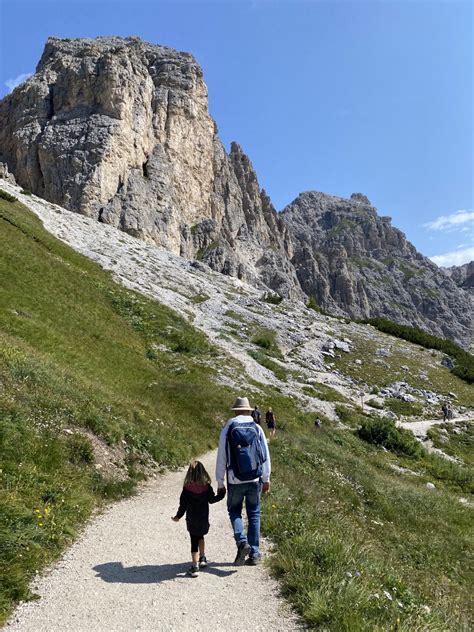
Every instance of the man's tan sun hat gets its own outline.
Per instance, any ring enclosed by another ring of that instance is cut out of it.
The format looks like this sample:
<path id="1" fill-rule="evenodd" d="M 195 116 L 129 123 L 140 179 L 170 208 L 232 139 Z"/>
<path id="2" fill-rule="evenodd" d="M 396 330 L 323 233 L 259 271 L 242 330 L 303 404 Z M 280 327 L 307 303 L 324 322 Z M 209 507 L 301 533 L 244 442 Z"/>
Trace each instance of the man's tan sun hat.
<path id="1" fill-rule="evenodd" d="M 234 404 L 231 409 L 231 410 L 238 411 L 250 411 L 253 409 L 250 405 L 247 397 L 237 397 Z"/>

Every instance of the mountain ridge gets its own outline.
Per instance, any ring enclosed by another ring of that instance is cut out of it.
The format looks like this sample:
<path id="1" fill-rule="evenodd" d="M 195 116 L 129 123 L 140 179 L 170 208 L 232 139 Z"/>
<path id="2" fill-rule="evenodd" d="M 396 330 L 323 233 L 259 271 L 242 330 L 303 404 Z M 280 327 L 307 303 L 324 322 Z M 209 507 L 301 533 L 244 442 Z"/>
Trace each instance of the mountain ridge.
<path id="1" fill-rule="evenodd" d="M 446 275 L 425 258 L 383 217 L 378 217 L 365 195 L 356 192 L 350 200 L 325 194 L 302 193 L 279 214 L 260 185 L 252 163 L 237 143 L 233 143 L 228 154 L 218 136 L 217 127 L 208 110 L 208 92 L 201 68 L 193 56 L 134 38 L 104 37 L 92 39 L 49 38 L 35 74 L 0 102 L 0 162 L 6 163 L 21 186 L 50 201 L 116 227 L 136 237 L 161 246 L 188 259 L 198 259 L 215 270 L 302 301 L 312 297 L 324 310 L 351 317 L 387 316 L 451 338 L 468 347 L 472 342 L 471 304 L 468 296 Z M 330 214 L 340 234 L 322 234 L 319 223 L 310 222 L 314 235 L 298 229 L 294 209 L 310 197 L 315 211 Z M 400 247 L 395 257 L 424 271 L 405 288 L 406 276 L 397 264 L 383 264 L 381 256 L 366 258 L 366 247 L 380 232 L 378 250 Z M 353 218 L 343 223 L 338 216 L 344 212 L 368 215 L 365 224 L 357 221 L 369 234 L 358 234 L 359 244 L 351 233 Z M 363 263 L 384 267 L 377 276 Z M 385 278 L 385 286 L 375 291 L 370 284 Z"/>

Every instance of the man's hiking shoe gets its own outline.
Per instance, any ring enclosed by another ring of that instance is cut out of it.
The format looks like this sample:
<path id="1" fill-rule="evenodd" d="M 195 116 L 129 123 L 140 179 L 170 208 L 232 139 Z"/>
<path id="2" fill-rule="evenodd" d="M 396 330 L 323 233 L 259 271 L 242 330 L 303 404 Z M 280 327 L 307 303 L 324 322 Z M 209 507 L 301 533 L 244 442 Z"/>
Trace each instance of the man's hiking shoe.
<path id="1" fill-rule="evenodd" d="M 245 564 L 245 559 L 249 553 L 251 549 L 250 544 L 249 546 L 248 542 L 244 541 L 239 544 L 237 554 L 234 562 L 236 566 L 240 566 Z"/>
<path id="2" fill-rule="evenodd" d="M 200 569 L 205 568 L 208 566 L 208 563 L 206 558 L 203 554 L 199 559 L 199 567 Z"/>
<path id="3" fill-rule="evenodd" d="M 194 578 L 198 577 L 199 573 L 199 566 L 197 565 L 193 565 L 188 569 L 187 574 L 187 575 Z"/>
<path id="4" fill-rule="evenodd" d="M 260 558 L 250 557 L 245 561 L 245 565 L 250 566 L 255 566 L 259 564 L 260 562 Z"/>

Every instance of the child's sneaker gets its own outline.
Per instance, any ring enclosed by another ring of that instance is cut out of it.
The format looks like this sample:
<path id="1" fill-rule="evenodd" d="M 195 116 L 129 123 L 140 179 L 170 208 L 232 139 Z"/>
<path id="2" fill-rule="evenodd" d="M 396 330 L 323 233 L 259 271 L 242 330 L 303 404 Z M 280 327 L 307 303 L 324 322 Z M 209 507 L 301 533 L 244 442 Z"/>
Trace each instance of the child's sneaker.
<path id="1" fill-rule="evenodd" d="M 187 572 L 188 576 L 195 578 L 198 577 L 199 573 L 199 566 L 193 564 L 188 570 Z"/>
<path id="2" fill-rule="evenodd" d="M 205 555 L 201 555 L 199 559 L 199 568 L 206 568 L 208 565 L 208 563 Z"/>

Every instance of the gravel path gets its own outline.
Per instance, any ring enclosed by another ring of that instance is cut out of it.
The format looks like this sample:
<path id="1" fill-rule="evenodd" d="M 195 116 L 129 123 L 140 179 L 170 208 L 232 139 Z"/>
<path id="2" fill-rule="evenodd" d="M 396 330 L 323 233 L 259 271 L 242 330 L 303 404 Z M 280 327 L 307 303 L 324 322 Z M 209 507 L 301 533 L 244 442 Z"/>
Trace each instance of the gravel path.
<path id="1" fill-rule="evenodd" d="M 427 419 L 415 421 L 408 421 L 398 422 L 398 425 L 413 432 L 415 436 L 423 440 L 426 438 L 428 430 L 433 426 L 445 423 L 452 424 L 463 421 L 472 421 L 472 415 L 468 415 L 466 416 L 459 416 L 449 420 L 443 421 L 441 418 L 437 419 Z"/>
<path id="2" fill-rule="evenodd" d="M 167 474 L 148 484 L 140 494 L 112 506 L 86 528 L 82 536 L 66 553 L 54 568 L 35 582 L 32 589 L 40 595 L 40 600 L 19 605 L 7 626 L 7 630 L 25 632 L 82 631 L 93 632 L 203 630 L 282 631 L 303 629 L 278 594 L 278 585 L 268 574 L 265 567 L 234 567 L 235 547 L 224 501 L 211 506 L 211 527 L 206 546 L 210 567 L 195 579 L 187 577 L 185 573 L 190 564 L 189 541 L 184 519 L 177 524 L 170 519 L 176 512 L 184 475 L 182 471 Z M 202 459 L 210 474 L 214 471 L 216 451 L 204 455 Z"/>

